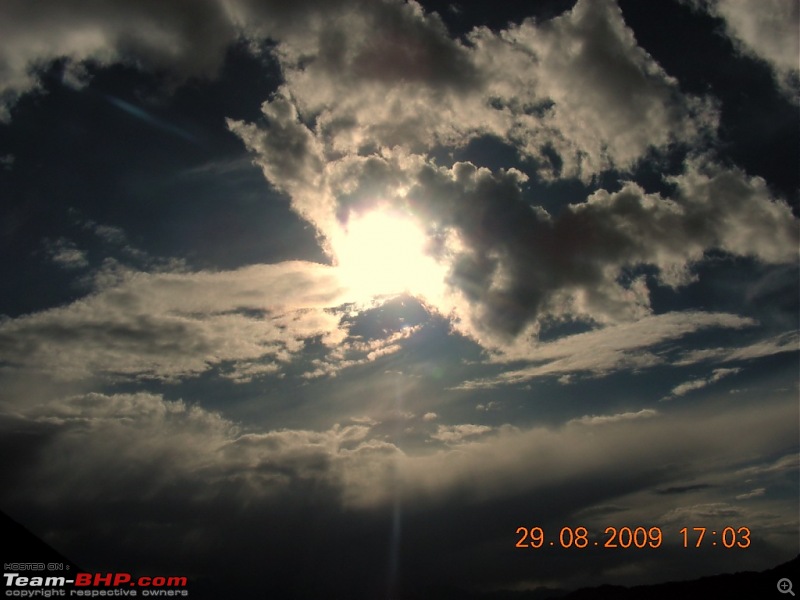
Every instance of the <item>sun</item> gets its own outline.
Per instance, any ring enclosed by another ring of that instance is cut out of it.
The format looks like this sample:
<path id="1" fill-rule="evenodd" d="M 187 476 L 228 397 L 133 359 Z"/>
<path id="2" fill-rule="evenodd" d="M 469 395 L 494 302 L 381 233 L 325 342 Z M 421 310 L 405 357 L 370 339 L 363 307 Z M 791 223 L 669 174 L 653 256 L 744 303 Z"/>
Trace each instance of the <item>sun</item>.
<path id="1" fill-rule="evenodd" d="M 379 296 L 396 295 L 404 293 L 431 300 L 440 295 L 444 287 L 446 268 L 427 252 L 428 237 L 416 219 L 406 213 L 390 209 L 378 208 L 362 214 L 352 216 L 335 238 L 331 240 L 342 281 L 358 299 L 365 300 Z"/>

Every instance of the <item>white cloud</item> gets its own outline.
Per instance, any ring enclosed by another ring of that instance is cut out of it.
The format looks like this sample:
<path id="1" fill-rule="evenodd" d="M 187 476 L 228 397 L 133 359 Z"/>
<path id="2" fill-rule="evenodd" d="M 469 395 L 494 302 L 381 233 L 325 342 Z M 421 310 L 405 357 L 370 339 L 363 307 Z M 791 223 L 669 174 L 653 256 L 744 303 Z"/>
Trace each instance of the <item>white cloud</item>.
<path id="1" fill-rule="evenodd" d="M 357 424 L 366 425 L 372 427 L 379 424 L 380 422 L 368 416 L 360 416 L 358 417 L 351 417 L 350 420 Z"/>
<path id="2" fill-rule="evenodd" d="M 787 203 L 773 198 L 764 179 L 759 177 L 750 177 L 738 169 L 728 169 L 705 159 L 689 159 L 683 174 L 667 179 L 678 186 L 676 201 L 683 207 L 685 217 L 679 229 L 679 241 L 708 249 L 720 249 L 735 255 L 753 257 L 765 263 L 792 263 L 798 260 L 798 226 Z M 690 238 L 686 226 L 691 222 L 702 223 L 701 227 Z M 683 260 L 695 258 L 689 253 Z"/>
<path id="3" fill-rule="evenodd" d="M 431 439 L 437 440 L 449 444 L 459 444 L 469 439 L 484 435 L 492 431 L 491 427 L 481 425 L 469 424 L 462 424 L 458 425 L 438 425 L 436 432 L 430 435 Z"/>
<path id="4" fill-rule="evenodd" d="M 735 522 L 744 522 L 742 509 L 726 503 L 719 502 L 715 503 L 699 504 L 679 507 L 671 510 L 662 516 L 662 522 L 666 524 L 679 523 L 702 523 L 707 524 L 714 523 L 718 523 L 722 520 L 735 520 Z"/>
<path id="5" fill-rule="evenodd" d="M 774 71 L 777 80 L 786 94 L 796 102 L 800 102 L 800 24 L 800 8 L 795 0 L 764 0 L 755 4 L 747 0 L 701 0 L 695 3 L 702 6 L 712 14 L 724 19 L 727 33 L 738 46 L 740 50 L 767 62 Z"/>
<path id="6" fill-rule="evenodd" d="M 75 243 L 66 239 L 62 238 L 54 241 L 45 240 L 45 244 L 46 250 L 51 260 L 60 266 L 67 269 L 80 269 L 88 266 L 88 262 L 86 252 L 78 248 Z"/>
<path id="7" fill-rule="evenodd" d="M 564 337 L 554 341 L 526 346 L 519 344 L 511 352 L 493 357 L 496 362 L 525 360 L 534 364 L 530 366 L 505 372 L 493 378 L 468 381 L 458 387 L 465 389 L 494 387 L 499 385 L 520 384 L 536 378 L 580 372 L 598 375 L 621 369 L 636 369 L 649 367 L 665 363 L 665 358 L 650 351 L 664 342 L 678 339 L 700 330 L 711 328 L 740 328 L 756 325 L 751 319 L 723 313 L 677 312 L 646 317 L 634 322 L 611 326 L 580 334 Z"/>
<path id="8" fill-rule="evenodd" d="M 477 136 L 491 134 L 508 141 L 524 153 L 547 162 L 545 147 L 556 150 L 563 162 L 563 175 L 587 178 L 609 167 L 630 168 L 653 147 L 694 140 L 701 131 L 716 127 L 716 115 L 703 100 L 682 96 L 676 84 L 637 44 L 614 2 L 579 2 L 573 10 L 542 24 L 529 20 L 496 34 L 484 28 L 471 32 L 468 47 L 451 39 L 437 16 L 423 13 L 416 5 L 390 2 L 339 10 L 323 21 L 310 17 L 307 31 L 282 36 L 279 52 L 286 76 L 280 103 L 291 96 L 304 120 L 315 120 L 317 137 L 330 154 L 353 154 L 401 145 L 414 152 L 426 151 L 438 144 L 458 146 Z"/>
<path id="9" fill-rule="evenodd" d="M 499 34 L 499 40 L 486 30 L 473 34 L 473 41 L 479 45 L 476 60 L 483 60 L 494 74 L 490 84 L 505 113 L 513 115 L 514 127 L 505 135 L 518 138 L 527 154 L 541 157 L 543 147 L 549 144 L 563 159 L 563 175 L 587 178 L 607 168 L 629 169 L 652 148 L 666 147 L 670 142 L 691 142 L 705 129 L 716 129 L 716 117 L 710 105 L 700 99 L 682 95 L 677 85 L 637 43 L 631 30 L 625 25 L 621 11 L 615 2 L 582 0 L 570 11 L 549 21 L 538 23 L 530 19 Z M 531 116 L 531 107 L 541 105 L 542 116 Z M 480 52 L 483 48 L 492 54 L 484 58 Z"/>
<path id="10" fill-rule="evenodd" d="M 300 121 L 294 105 L 289 99 L 279 94 L 263 104 L 262 109 L 267 124 L 262 128 L 239 121 L 227 120 L 228 128 L 242 139 L 245 144 L 257 157 L 256 161 L 262 168 L 265 176 L 277 189 L 289 194 L 293 200 L 293 206 L 299 214 L 320 228 L 330 227 L 331 213 L 322 209 L 328 208 L 321 180 L 324 164 L 321 147 L 311 131 Z"/>
<path id="11" fill-rule="evenodd" d="M 658 411 L 651 409 L 643 409 L 636 412 L 629 412 L 610 415 L 586 415 L 577 419 L 570 420 L 569 424 L 575 423 L 585 425 L 593 426 L 638 419 L 647 419 L 655 417 L 659 415 Z"/>
<path id="12" fill-rule="evenodd" d="M 275 362 L 259 363 L 244 361 L 234 363 L 232 371 L 220 373 L 222 377 L 229 379 L 236 383 L 242 384 L 251 382 L 254 378 L 258 378 L 267 375 L 278 374 L 281 370 L 281 366 Z"/>
<path id="13" fill-rule="evenodd" d="M 800 454 L 790 454 L 781 457 L 774 461 L 738 470 L 736 475 L 742 477 L 747 477 L 760 476 L 779 473 L 794 472 L 800 467 Z"/>
<path id="14" fill-rule="evenodd" d="M 350 3 L 328 15 L 326 19 L 308 19 L 304 30 L 282 37 L 278 53 L 284 68 L 285 78 L 284 94 L 291 96 L 304 118 L 314 118 L 318 137 L 330 152 L 355 154 L 363 147 L 379 148 L 400 145 L 414 149 L 426 149 L 437 142 L 458 143 L 475 125 L 460 122 L 475 107 L 474 96 L 480 78 L 465 46 L 451 39 L 438 16 L 424 13 L 416 3 L 383 2 L 379 3 Z"/>
<path id="15" fill-rule="evenodd" d="M 338 316 L 324 309 L 341 304 L 341 289 L 332 268 L 312 263 L 289 262 L 276 265 L 253 266 L 227 272 L 147 273 L 122 270 L 104 288 L 69 305 L 0 322 L 0 356 L 8 363 L 22 368 L 47 371 L 58 377 L 72 379 L 96 375 L 112 377 L 148 377 L 171 379 L 195 375 L 225 361 L 235 361 L 233 378 L 242 380 L 264 372 L 275 372 L 274 367 L 265 367 L 264 358 L 285 361 L 303 348 L 305 339 L 318 337 L 323 344 L 333 346 L 346 338 L 346 331 L 340 328 Z"/>
<path id="16" fill-rule="evenodd" d="M 765 495 L 766 489 L 764 488 L 756 488 L 749 492 L 737 495 L 734 499 L 741 500 L 748 500 L 754 498 L 760 497 Z"/>
<path id="17" fill-rule="evenodd" d="M 719 381 L 725 377 L 741 372 L 741 368 L 720 368 L 714 370 L 711 375 L 705 378 L 697 379 L 685 382 L 673 388 L 668 396 L 663 399 L 666 400 L 676 397 L 683 396 L 692 391 L 703 388 Z"/>
<path id="18" fill-rule="evenodd" d="M 391 333 L 382 338 L 365 341 L 355 339 L 344 341 L 330 350 L 324 359 L 312 359 L 311 364 L 315 368 L 302 374 L 303 378 L 310 379 L 326 376 L 336 376 L 341 370 L 370 363 L 384 356 L 396 353 L 401 350 L 401 346 L 398 342 L 408 339 L 420 330 L 420 326 L 402 328 L 401 330 Z"/>
<path id="19" fill-rule="evenodd" d="M 767 447 L 776 449 L 795 438 L 796 403 L 788 396 L 778 406 L 769 402 L 758 407 L 736 408 L 724 413 L 660 413 L 659 418 L 649 418 L 647 412 L 637 417 L 611 419 L 592 429 L 592 435 L 587 435 L 586 423 L 573 422 L 559 429 L 500 427 L 490 435 L 483 435 L 463 442 L 449 450 L 428 455 L 405 458 L 400 464 L 410 494 L 421 502 L 425 497 L 445 495 L 452 485 L 466 490 L 470 481 L 480 482 L 470 493 L 470 497 L 484 498 L 512 495 L 523 489 L 543 489 L 574 478 L 598 477 L 598 481 L 624 473 L 633 478 L 648 472 L 647 480 L 661 466 L 669 466 L 669 480 L 709 476 L 707 469 L 726 474 L 731 466 L 750 460 L 750 453 L 763 456 Z M 729 442 L 734 436 L 738 446 L 733 452 Z M 673 468 L 678 464 L 686 466 L 686 470 Z M 643 486 L 652 488 L 651 480 Z M 780 422 L 786 417 L 791 422 Z"/>
<path id="20" fill-rule="evenodd" d="M 795 331 L 784 333 L 758 341 L 747 346 L 727 348 L 711 348 L 688 351 L 674 364 L 678 365 L 688 365 L 706 361 L 719 362 L 745 361 L 788 352 L 794 352 L 800 349 L 800 333 Z"/>

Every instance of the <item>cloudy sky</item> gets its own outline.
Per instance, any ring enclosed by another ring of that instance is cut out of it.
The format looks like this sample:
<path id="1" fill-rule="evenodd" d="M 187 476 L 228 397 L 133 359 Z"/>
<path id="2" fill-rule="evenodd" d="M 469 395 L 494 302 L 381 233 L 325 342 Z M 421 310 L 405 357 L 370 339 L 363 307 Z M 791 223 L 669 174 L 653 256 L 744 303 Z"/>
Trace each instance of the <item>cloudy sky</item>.
<path id="1" fill-rule="evenodd" d="M 800 84 L 797 0 L 524 1 L 270 0 L 3 0 L 0 11 L 0 425 L 3 454 L 0 508 L 86 568 L 203 577 L 243 597 L 402 596 L 440 584 L 478 591 L 650 583 L 777 565 L 798 553 L 798 219 L 800 211 Z M 750 527 L 752 543 L 748 549 L 682 548 L 681 527 Z M 599 547 L 516 549 L 518 527 L 542 527 L 550 541 L 565 527 L 585 526 Z M 663 547 L 643 550 L 602 549 L 606 527 L 662 527 Z"/>

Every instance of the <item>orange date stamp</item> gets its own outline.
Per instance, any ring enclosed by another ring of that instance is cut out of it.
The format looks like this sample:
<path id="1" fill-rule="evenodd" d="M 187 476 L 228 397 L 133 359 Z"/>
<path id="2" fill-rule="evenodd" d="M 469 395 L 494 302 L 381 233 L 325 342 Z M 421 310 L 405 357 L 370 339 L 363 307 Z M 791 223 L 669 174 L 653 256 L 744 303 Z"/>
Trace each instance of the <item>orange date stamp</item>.
<path id="1" fill-rule="evenodd" d="M 518 537 L 515 547 L 523 549 L 539 549 L 545 547 L 572 548 L 582 549 L 586 547 L 635 549 L 658 548 L 664 543 L 665 539 L 662 528 L 656 526 L 650 527 L 606 527 L 602 535 L 591 535 L 588 529 L 583 526 L 561 528 L 557 535 L 548 536 L 542 527 L 529 527 L 520 526 L 515 530 Z M 745 526 L 728 526 L 720 528 L 694 527 L 682 527 L 673 538 L 684 548 L 719 547 L 730 549 L 736 548 L 743 549 L 751 546 L 751 529 Z"/>

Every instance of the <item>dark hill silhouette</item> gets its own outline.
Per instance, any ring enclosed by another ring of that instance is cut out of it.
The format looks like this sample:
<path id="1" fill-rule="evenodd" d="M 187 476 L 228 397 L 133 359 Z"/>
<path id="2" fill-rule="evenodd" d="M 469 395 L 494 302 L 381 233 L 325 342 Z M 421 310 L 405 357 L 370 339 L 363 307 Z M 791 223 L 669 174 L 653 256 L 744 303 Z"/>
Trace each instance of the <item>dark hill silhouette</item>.
<path id="1" fill-rule="evenodd" d="M 638 586 L 628 588 L 616 586 L 606 586 L 582 589 L 563 596 L 562 600 L 593 600 L 602 598 L 609 600 L 631 600 L 638 599 L 655 600 L 685 598 L 765 599 L 772 598 L 791 598 L 791 595 L 781 594 L 777 588 L 777 581 L 782 578 L 788 578 L 796 582 L 800 571 L 800 554 L 789 562 L 761 572 L 742 572 L 710 576 L 690 581 L 661 583 L 656 585 Z"/>
<path id="2" fill-rule="evenodd" d="M 11 563 L 44 563 L 45 565 L 53 563 L 63 565 L 63 569 L 49 570 L 41 572 L 53 576 L 82 571 L 82 569 L 58 552 L 4 512 L 0 511 L 0 537 L 3 541 L 2 559 L 4 564 Z M 40 573 L 31 573 L 32 576 Z"/>
<path id="3" fill-rule="evenodd" d="M 790 578 L 796 587 L 800 581 L 800 554 L 790 561 L 762 572 L 741 572 L 704 577 L 695 580 L 629 587 L 606 585 L 570 591 L 543 588 L 522 592 L 502 591 L 487 593 L 473 593 L 453 588 L 433 588 L 420 595 L 411 596 L 408 600 L 626 600 L 678 600 L 723 598 L 727 600 L 758 600 L 774 598 L 792 599 L 792 595 L 779 593 L 776 583 L 782 578 Z M 795 594 L 800 593 L 795 587 Z"/>

